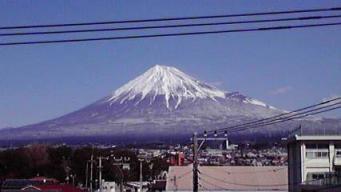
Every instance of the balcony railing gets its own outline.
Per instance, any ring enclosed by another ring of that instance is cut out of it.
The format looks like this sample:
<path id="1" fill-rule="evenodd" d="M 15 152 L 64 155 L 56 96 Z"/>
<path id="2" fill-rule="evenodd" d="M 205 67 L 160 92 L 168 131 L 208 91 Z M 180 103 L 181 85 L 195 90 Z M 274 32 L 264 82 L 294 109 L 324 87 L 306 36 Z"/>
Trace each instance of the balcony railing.
<path id="1" fill-rule="evenodd" d="M 312 180 L 308 181 L 306 181 L 301 185 L 306 185 L 323 186 L 332 186 L 341 185 L 341 175 L 339 174 L 333 173 L 329 173 L 331 174 L 327 174 L 325 178 L 321 179 Z"/>
<path id="2" fill-rule="evenodd" d="M 289 137 L 292 137 L 296 135 L 301 136 L 341 136 L 341 128 L 325 128 L 307 127 L 300 127 L 292 131 L 289 135 Z"/>

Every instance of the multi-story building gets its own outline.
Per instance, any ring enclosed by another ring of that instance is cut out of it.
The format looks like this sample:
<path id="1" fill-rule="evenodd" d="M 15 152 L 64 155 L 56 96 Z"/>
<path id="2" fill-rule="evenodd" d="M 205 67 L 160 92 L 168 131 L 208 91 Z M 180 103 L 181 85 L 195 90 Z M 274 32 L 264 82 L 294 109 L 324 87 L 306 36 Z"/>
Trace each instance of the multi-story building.
<path id="1" fill-rule="evenodd" d="M 341 191 L 341 188 L 336 187 L 341 184 L 340 176 L 341 170 L 341 135 L 312 135 L 296 134 L 288 138 L 288 166 L 289 188 L 289 192 L 312 191 Z"/>

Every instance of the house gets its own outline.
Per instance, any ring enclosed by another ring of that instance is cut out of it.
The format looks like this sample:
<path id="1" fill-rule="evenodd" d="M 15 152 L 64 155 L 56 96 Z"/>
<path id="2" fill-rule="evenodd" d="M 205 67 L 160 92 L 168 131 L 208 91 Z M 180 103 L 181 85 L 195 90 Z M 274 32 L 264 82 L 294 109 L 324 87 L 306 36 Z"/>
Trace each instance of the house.
<path id="1" fill-rule="evenodd" d="M 78 188 L 71 185 L 65 184 L 67 185 L 57 184 L 52 184 L 50 185 L 45 185 L 27 186 L 21 189 L 21 191 L 28 192 L 84 192 L 84 191 Z"/>

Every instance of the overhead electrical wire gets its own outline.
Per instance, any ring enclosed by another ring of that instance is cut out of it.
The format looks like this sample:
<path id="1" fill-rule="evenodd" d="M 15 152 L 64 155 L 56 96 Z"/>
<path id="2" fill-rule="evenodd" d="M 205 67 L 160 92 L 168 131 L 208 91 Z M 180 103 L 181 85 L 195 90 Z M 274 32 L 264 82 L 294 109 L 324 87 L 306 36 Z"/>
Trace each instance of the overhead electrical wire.
<path id="1" fill-rule="evenodd" d="M 321 102 L 317 104 L 312 105 L 302 108 L 289 112 L 284 113 L 270 117 L 245 123 L 240 124 L 223 128 L 209 131 L 207 132 L 215 132 L 240 130 L 236 128 L 250 128 L 256 126 L 264 126 L 264 125 L 269 123 L 273 124 L 277 123 L 275 121 L 281 120 L 282 122 L 288 120 L 296 119 L 304 117 L 310 115 L 314 115 L 319 113 L 326 112 L 332 110 L 338 109 L 339 107 L 328 109 L 322 111 L 316 111 L 318 110 L 324 109 L 330 107 L 340 104 L 340 102 L 335 103 L 331 103 L 336 101 L 341 100 L 341 97 L 337 97 L 326 101 Z M 331 105 L 326 105 L 326 104 L 330 104 Z M 301 115 L 302 116 L 297 116 L 297 115 Z M 324 106 L 322 107 L 318 107 L 320 106 Z"/>
<path id="2" fill-rule="evenodd" d="M 230 182 L 220 178 L 215 177 L 205 173 L 201 173 L 201 175 L 205 176 L 212 179 L 220 182 L 225 184 L 236 185 L 240 186 L 255 187 L 275 187 L 282 186 L 286 186 L 289 184 L 279 184 L 263 185 L 255 185 L 251 184 L 239 183 Z"/>
<path id="3" fill-rule="evenodd" d="M 227 127 L 230 128 L 234 128 L 248 125 L 256 123 L 261 122 L 268 120 L 273 120 L 271 119 L 281 117 L 283 116 L 293 114 L 297 114 L 295 113 L 300 112 L 309 109 L 317 107 L 321 105 L 323 105 L 336 101 L 341 100 L 341 97 L 337 97 L 337 98 L 330 99 L 326 101 L 321 102 L 317 104 L 316 104 L 301 108 L 288 112 L 282 113 L 281 114 L 258 120 L 253 121 L 246 123 L 240 124 L 233 126 Z M 210 131 L 208 132 L 212 132 L 214 131 Z M 224 127 L 223 129 L 225 129 Z"/>
<path id="4" fill-rule="evenodd" d="M 283 167 L 285 166 L 277 168 L 267 170 L 247 171 L 238 172 L 226 170 L 223 170 L 219 169 L 219 171 L 222 171 L 220 172 L 225 173 L 229 175 L 232 174 L 243 174 L 256 173 L 254 172 L 260 173 L 271 172 L 275 172 L 285 169 L 287 169 L 287 167 Z"/>
<path id="5" fill-rule="evenodd" d="M 309 110 L 304 112 L 294 114 L 286 117 L 282 117 L 277 119 L 274 119 L 268 122 L 264 122 L 258 123 L 251 125 L 238 128 L 230 129 L 229 128 L 229 132 L 233 132 L 236 130 L 240 130 L 241 128 L 246 129 L 246 128 L 262 126 L 274 124 L 291 120 L 295 119 L 299 119 L 304 117 L 321 113 L 337 109 L 341 107 L 341 102 L 337 102 L 339 103 L 336 103 L 321 107 L 314 109 Z M 337 106 L 338 104 L 339 106 L 334 109 L 330 107 Z M 329 108 L 327 109 L 324 108 Z M 321 109 L 326 109 L 324 110 Z"/>
<path id="6" fill-rule="evenodd" d="M 338 109 L 340 109 L 341 107 L 341 105 L 339 106 L 327 109 L 320 111 L 316 111 L 318 112 L 304 114 L 300 116 L 288 118 L 289 119 L 285 119 L 275 122 L 266 123 L 266 124 L 257 125 L 250 127 L 241 128 L 236 130 L 233 130 L 229 131 L 230 133 L 243 131 L 254 128 L 265 126 L 281 123 L 288 121 L 294 120 L 297 119 L 301 119 L 301 118 L 322 113 L 328 112 L 331 111 Z"/>
<path id="7" fill-rule="evenodd" d="M 199 176 L 198 178 L 199 180 L 200 181 L 207 184 L 219 189 L 220 190 L 230 190 L 230 189 L 216 184 L 209 181 Z M 201 185 L 203 186 L 202 183 Z"/>
<path id="8" fill-rule="evenodd" d="M 97 25 L 112 24 L 135 23 L 155 22 L 166 21 L 174 21 L 185 20 L 208 19 L 225 18 L 236 17 L 253 16 L 276 15 L 284 14 L 303 13 L 321 12 L 332 11 L 340 11 L 341 7 L 333 7 L 329 8 L 325 8 L 307 9 L 300 9 L 280 11 L 259 12 L 249 13 L 234 14 L 212 15 L 199 16 L 181 17 L 170 17 L 150 19 L 145 19 L 123 20 L 110 21 L 90 22 L 68 23 L 52 24 L 30 25 L 10 26 L 6 26 L 0 27 L 0 30 L 7 29 L 15 29 L 36 28 L 59 27 L 79 26 L 90 25 Z"/>
<path id="9" fill-rule="evenodd" d="M 300 21 L 325 19 L 336 18 L 340 18 L 341 15 L 321 15 L 317 16 L 311 16 L 289 17 L 285 18 L 267 19 L 245 20 L 239 21 L 217 22 L 196 23 L 184 24 L 159 25 L 145 26 L 122 27 L 109 28 L 87 29 L 60 30 L 54 31 L 44 31 L 22 32 L 14 32 L 0 33 L 0 36 L 15 36 L 36 35 L 46 35 L 57 34 L 78 33 L 101 32 L 112 31 L 116 31 L 139 30 L 154 29 L 173 28 L 194 27 L 209 26 L 226 25 L 235 24 L 239 24 L 262 23 L 274 22 L 291 21 Z"/>
<path id="10" fill-rule="evenodd" d="M 227 184 L 234 185 L 249 187 L 258 187 L 258 190 L 262 187 L 266 189 L 268 189 L 270 187 L 278 187 L 286 186 L 290 185 L 288 183 L 284 184 L 285 183 L 281 184 L 261 185 L 256 185 L 252 184 L 238 183 L 231 182 L 220 178 L 215 177 L 205 173 L 201 173 L 202 175 L 219 182 L 225 185 Z M 202 177 L 198 177 L 206 183 L 211 184 L 209 185 L 215 186 L 221 188 L 225 188 L 221 186 L 208 181 L 208 180 L 202 178 Z M 305 181 L 307 182 L 311 182 L 321 180 L 319 179 L 314 179 L 310 180 Z M 298 185 L 303 184 L 300 182 L 296 182 L 291 185 Z M 227 190 L 226 187 L 225 190 Z"/>
<path id="11" fill-rule="evenodd" d="M 301 28 L 319 27 L 330 26 L 334 26 L 341 25 L 341 22 L 334 22 L 330 23 L 309 24 L 299 25 L 292 25 L 278 26 L 266 27 L 250 28 L 223 30 L 191 32 L 168 33 L 151 34 L 143 35 L 118 36 L 109 37 L 89 38 L 72 39 L 52 40 L 30 41 L 26 41 L 8 42 L 0 43 L 0 46 L 21 45 L 43 44 L 60 43 L 84 42 L 89 41 L 95 41 L 116 40 L 131 39 L 152 38 L 159 37 L 182 36 L 191 36 L 195 35 L 214 34 L 232 33 L 241 32 L 263 31 L 282 30 Z"/>
<path id="12" fill-rule="evenodd" d="M 178 176 L 175 176 L 175 179 L 180 179 L 184 177 L 192 172 L 192 170 L 190 170 Z M 174 181 L 174 178 L 170 178 L 170 181 Z"/>

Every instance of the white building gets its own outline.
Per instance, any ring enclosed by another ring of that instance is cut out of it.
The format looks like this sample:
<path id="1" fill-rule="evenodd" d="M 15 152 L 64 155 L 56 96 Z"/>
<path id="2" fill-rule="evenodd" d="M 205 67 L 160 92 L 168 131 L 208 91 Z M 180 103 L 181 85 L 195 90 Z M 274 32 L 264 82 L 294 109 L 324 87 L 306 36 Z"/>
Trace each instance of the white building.
<path id="1" fill-rule="evenodd" d="M 294 135 L 288 139 L 288 162 L 289 190 L 290 192 L 311 191 L 341 191 L 341 189 L 339 188 L 330 189 L 330 186 L 336 186 L 341 184 L 340 176 L 341 170 L 341 135 L 332 135 L 328 136 L 324 135 Z"/>
<path id="2" fill-rule="evenodd" d="M 102 191 L 103 192 L 114 192 L 119 191 L 119 186 L 114 182 L 103 182 Z"/>

